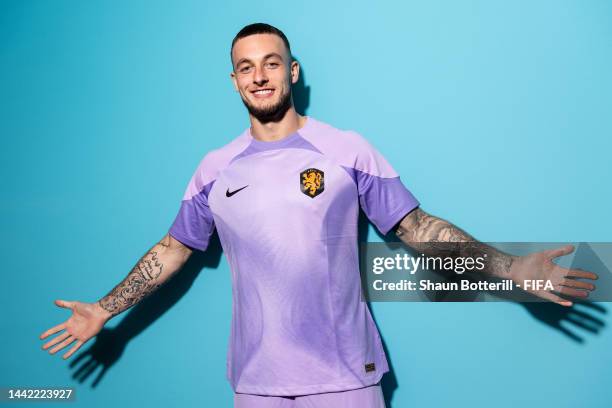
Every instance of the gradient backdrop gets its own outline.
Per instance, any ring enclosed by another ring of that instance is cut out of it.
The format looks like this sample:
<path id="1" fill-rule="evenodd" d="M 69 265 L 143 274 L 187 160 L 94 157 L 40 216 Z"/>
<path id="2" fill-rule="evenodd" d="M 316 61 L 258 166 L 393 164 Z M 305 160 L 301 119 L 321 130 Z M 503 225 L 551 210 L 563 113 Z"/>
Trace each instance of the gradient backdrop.
<path id="1" fill-rule="evenodd" d="M 57 298 L 94 302 L 119 282 L 147 249 L 168 231 L 190 176 L 205 152 L 229 142 L 248 126 L 247 113 L 230 83 L 229 45 L 236 32 L 245 24 L 264 20 L 284 30 L 304 71 L 302 102 L 307 114 L 340 127 L 360 131 L 386 156 L 427 211 L 447 219 L 484 241 L 612 241 L 610 216 L 612 125 L 612 3 L 605 1 L 455 1 L 339 2 L 315 0 L 307 2 L 103 1 L 0 1 L 0 128 L 2 256 L 0 386 L 77 386 L 77 407 L 230 407 L 233 393 L 225 379 L 225 359 L 231 313 L 230 278 L 227 262 L 215 244 L 207 255 L 194 257 L 185 270 L 146 302 L 112 320 L 96 341 L 90 341 L 68 362 L 42 351 L 38 334 L 68 318 L 69 312 L 51 303 Z M 372 308 L 394 370 L 384 385 L 393 407 L 611 407 L 612 340 L 609 302 L 576 309 L 573 314 L 552 305 L 532 308 L 517 304 L 373 303 Z M 370 228 L 368 241 L 382 239 Z"/>

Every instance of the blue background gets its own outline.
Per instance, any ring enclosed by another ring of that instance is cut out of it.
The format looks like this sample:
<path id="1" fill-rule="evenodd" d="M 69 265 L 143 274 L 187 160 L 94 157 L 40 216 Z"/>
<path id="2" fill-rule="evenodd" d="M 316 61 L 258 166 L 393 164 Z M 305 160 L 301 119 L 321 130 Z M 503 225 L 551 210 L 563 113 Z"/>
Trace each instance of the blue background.
<path id="1" fill-rule="evenodd" d="M 308 114 L 337 127 L 358 130 L 386 156 L 428 212 L 449 219 L 482 241 L 610 241 L 612 94 L 612 3 L 605 1 L 567 1 L 288 2 L 109 1 L 5 1 L 0 2 L 0 127 L 2 260 L 0 386 L 77 386 L 78 407 L 135 406 L 231 406 L 232 392 L 225 378 L 225 359 L 231 313 L 231 289 L 228 265 L 217 249 L 196 258 L 158 294 L 111 321 L 97 342 L 90 342 L 68 362 L 42 351 L 38 334 L 69 317 L 68 311 L 52 305 L 55 298 L 94 302 L 120 281 L 144 252 L 168 231 L 190 177 L 203 154 L 230 141 L 248 126 L 247 113 L 230 83 L 229 45 L 236 32 L 249 22 L 266 21 L 284 30 L 303 69 L 305 86 L 309 88 Z M 537 407 L 611 406 L 612 336 L 608 327 L 597 334 L 580 327 L 579 319 L 551 306 L 533 309 L 510 303 L 373 303 L 372 310 L 387 347 L 394 374 L 386 381 L 393 407 Z M 582 310 L 608 325 L 609 303 Z M 371 228 L 368 240 L 381 240 Z"/>

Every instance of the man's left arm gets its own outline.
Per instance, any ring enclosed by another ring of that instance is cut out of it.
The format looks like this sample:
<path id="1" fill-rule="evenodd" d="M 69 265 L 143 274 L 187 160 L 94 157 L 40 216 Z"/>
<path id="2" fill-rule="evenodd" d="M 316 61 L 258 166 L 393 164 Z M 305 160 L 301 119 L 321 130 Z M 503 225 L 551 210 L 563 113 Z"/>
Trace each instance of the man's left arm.
<path id="1" fill-rule="evenodd" d="M 429 214 L 417 207 L 402 219 L 398 224 L 395 233 L 403 243 L 417 251 L 427 255 L 437 255 L 450 251 L 454 256 L 465 257 L 486 254 L 488 262 L 487 268 L 482 272 L 495 277 L 505 279 L 511 279 L 522 286 L 525 280 L 549 280 L 555 289 L 550 290 L 523 289 L 541 298 L 566 306 L 572 306 L 572 302 L 559 296 L 558 294 L 580 298 L 584 298 L 596 287 L 591 283 L 583 282 L 575 279 L 581 278 L 594 280 L 598 278 L 596 274 L 578 269 L 570 269 L 564 268 L 554 263 L 553 259 L 570 253 L 575 249 L 570 244 L 556 249 L 533 253 L 526 256 L 515 256 L 507 254 L 479 241 L 449 222 Z"/>

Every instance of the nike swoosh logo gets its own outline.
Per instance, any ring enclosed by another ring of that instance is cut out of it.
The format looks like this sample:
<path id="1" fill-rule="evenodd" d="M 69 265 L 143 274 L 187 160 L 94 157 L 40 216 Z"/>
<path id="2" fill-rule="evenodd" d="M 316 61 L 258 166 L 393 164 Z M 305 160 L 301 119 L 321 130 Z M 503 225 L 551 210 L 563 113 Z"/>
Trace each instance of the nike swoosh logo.
<path id="1" fill-rule="evenodd" d="M 249 186 L 247 185 L 245 185 L 245 186 L 231 192 L 229 191 L 229 187 L 226 192 L 226 197 L 230 197 L 242 190 Z"/>

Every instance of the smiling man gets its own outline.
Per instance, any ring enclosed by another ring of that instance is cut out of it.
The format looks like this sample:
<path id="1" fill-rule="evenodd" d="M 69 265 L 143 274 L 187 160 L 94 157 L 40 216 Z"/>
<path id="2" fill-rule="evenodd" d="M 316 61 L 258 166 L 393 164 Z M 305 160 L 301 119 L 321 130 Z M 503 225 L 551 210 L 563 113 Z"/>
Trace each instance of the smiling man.
<path id="1" fill-rule="evenodd" d="M 294 119 L 300 119 L 293 107 L 291 85 L 297 81 L 299 73 L 299 64 L 292 60 L 289 49 L 289 43 L 282 32 L 270 33 L 265 32 L 249 36 L 250 30 L 245 29 L 234 38 L 230 52 L 233 68 L 231 75 L 234 84 L 250 114 L 251 124 L 258 123 L 272 128 L 281 123 L 289 110 L 294 112 L 288 117 Z M 258 64 L 262 64 L 264 70 L 259 69 Z M 233 62 L 235 53 L 237 60 Z"/>
<path id="2" fill-rule="evenodd" d="M 477 250 L 488 254 L 490 275 L 512 279 L 551 279 L 555 290 L 532 290 L 535 295 L 567 306 L 572 304 L 558 294 L 585 297 L 594 285 L 573 278 L 597 278 L 591 273 L 558 267 L 552 260 L 573 250 L 570 246 L 516 258 L 477 241 L 451 223 L 425 213 L 389 163 L 359 133 L 339 129 L 313 118 L 299 115 L 294 108 L 291 87 L 299 78 L 299 64 L 292 58 L 289 42 L 281 31 L 267 24 L 255 24 L 244 27 L 232 41 L 231 56 L 232 66 L 231 79 L 249 113 L 250 127 L 228 144 L 205 155 L 188 184 L 179 211 L 167 235 L 143 257 L 123 281 L 97 303 L 55 301 L 59 306 L 74 310 L 71 319 L 45 332 L 41 338 L 66 330 L 43 346 L 54 353 L 76 341 L 66 358 L 97 333 L 109 319 L 130 307 L 168 280 L 185 262 L 194 249 L 205 251 L 216 228 L 231 269 L 233 293 L 232 327 L 228 352 L 227 377 L 234 391 L 235 407 L 325 407 L 376 408 L 385 407 L 379 381 L 389 368 L 378 331 L 366 303 L 362 302 L 357 246 L 357 222 L 360 207 L 383 235 L 393 231 L 407 245 L 424 253 L 435 252 L 437 242 L 470 243 L 456 248 L 456 256 L 468 255 Z"/>

